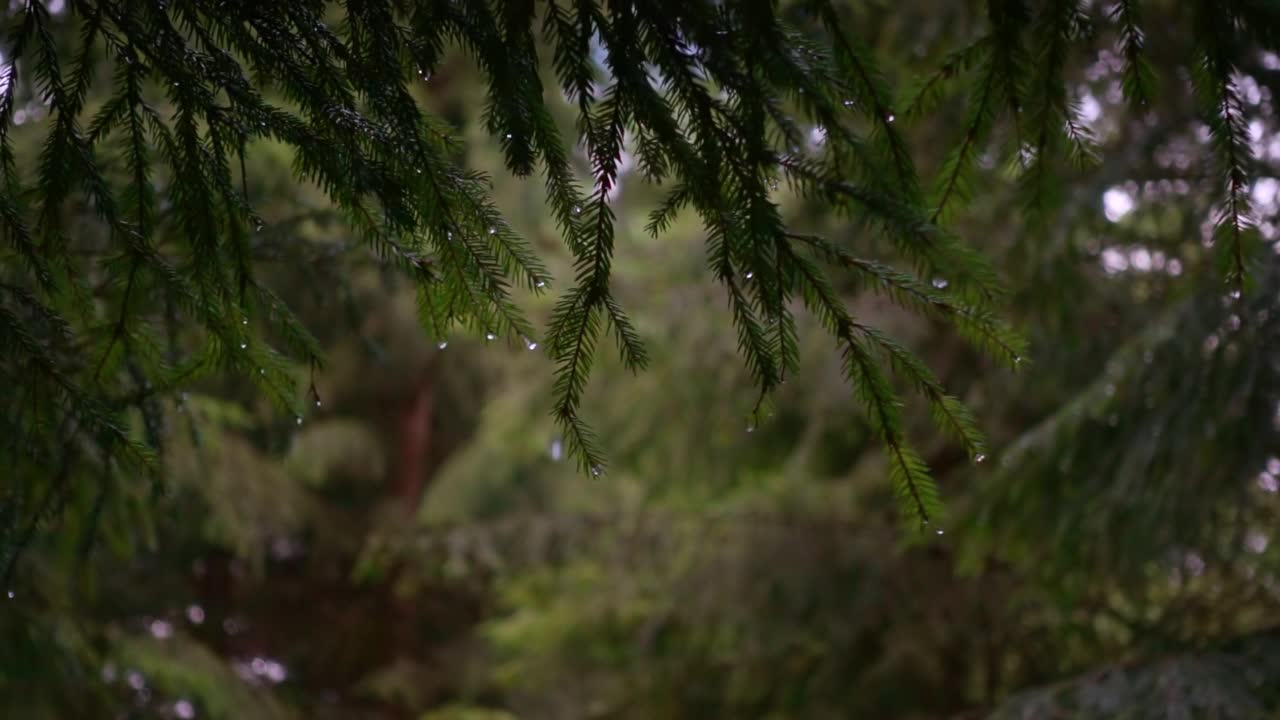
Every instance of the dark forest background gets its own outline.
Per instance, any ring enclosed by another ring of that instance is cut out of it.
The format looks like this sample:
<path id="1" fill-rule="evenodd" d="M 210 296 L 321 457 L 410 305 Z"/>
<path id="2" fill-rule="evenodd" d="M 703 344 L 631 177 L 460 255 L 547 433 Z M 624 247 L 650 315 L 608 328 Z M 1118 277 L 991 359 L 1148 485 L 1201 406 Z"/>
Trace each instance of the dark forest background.
<path id="1" fill-rule="evenodd" d="M 119 474 L 106 509 L 88 492 L 28 531 L 17 490 L 8 495 L 5 548 L 19 546 L 0 599 L 0 716 L 8 718 L 409 718 L 435 720 L 710 718 L 1275 718 L 1280 710 L 1280 544 L 1271 545 L 1280 506 L 1280 269 L 1272 252 L 1280 203 L 1280 54 L 1240 46 L 1235 77 L 1248 140 L 1253 232 L 1263 241 L 1243 297 L 1225 281 L 1212 247 L 1222 191 L 1214 139 L 1191 90 L 1195 20 L 1180 2 L 1143 1 L 1154 93 L 1140 110 L 1128 99 L 1122 24 L 1107 2 L 1078 4 L 1093 26 L 1063 71 L 1077 117 L 1096 142 L 1093 161 L 1055 163 L 1052 210 L 1029 218 L 1014 122 L 998 121 L 976 151 L 969 205 L 951 216 L 950 229 L 990 259 L 1009 295 L 1000 312 L 1029 339 L 1025 362 L 1010 370 L 969 346 L 943 321 L 906 311 L 860 283 L 835 275 L 835 288 L 854 314 L 910 347 L 970 409 L 989 440 L 976 458 L 937 431 L 925 402 L 906 401 L 906 425 L 938 483 L 945 510 L 921 533 L 899 513 L 878 433 L 843 376 L 841 356 L 817 321 L 798 315 L 799 366 L 763 411 L 721 288 L 707 268 L 703 223 L 685 212 L 657 239 L 644 230 L 663 190 L 643 178 L 629 133 L 610 200 L 617 219 L 612 288 L 648 347 L 649 368 L 633 374 L 605 342 L 582 405 L 609 456 L 608 472 L 581 472 L 552 416 L 554 364 L 539 339 L 459 329 L 441 338 L 421 326 L 415 284 L 371 256 L 319 187 L 296 181 L 294 149 L 277 139 L 254 139 L 243 154 L 248 199 L 264 223 L 252 249 L 257 280 L 293 308 L 324 352 L 324 366 L 281 365 L 299 381 L 301 404 L 287 407 L 266 397 L 249 373 L 217 372 L 158 395 L 136 428 L 163 437 L 162 481 Z M 841 4 L 852 33 L 874 50 L 902 108 L 944 67 L 955 67 L 928 110 L 895 118 L 924 179 L 943 172 L 975 97 L 963 63 L 951 54 L 985 32 L 979 3 L 854 0 Z M 484 75 L 456 47 L 410 86 L 415 100 L 458 132 L 460 162 L 493 178 L 492 200 L 549 266 L 551 295 L 516 291 L 515 300 L 541 328 L 574 270 L 540 178 L 512 178 L 501 143 L 486 127 Z M 894 251 L 870 226 L 780 184 L 771 195 L 787 222 L 891 264 Z M 9 133 L 19 166 L 34 164 L 52 120 L 40 98 L 20 93 Z M 8 372 L 0 398 L 11 420 L 33 399 Z M 576 107 L 550 82 L 547 102 L 571 138 Z M 74 37 L 68 8 L 49 2 L 51 28 Z M 72 232 L 93 209 L 81 199 L 66 207 Z M 809 124 L 805 152 L 821 153 L 827 136 Z M 926 281 L 943 292 L 952 280 L 942 268 Z M 573 167 L 587 175 L 588 160 L 570 144 Z M 84 102 L 90 116 L 107 98 L 95 90 Z M 18 260 L 0 250 L 0 281 Z M 1033 43 L 1024 62 L 1044 62 Z"/>

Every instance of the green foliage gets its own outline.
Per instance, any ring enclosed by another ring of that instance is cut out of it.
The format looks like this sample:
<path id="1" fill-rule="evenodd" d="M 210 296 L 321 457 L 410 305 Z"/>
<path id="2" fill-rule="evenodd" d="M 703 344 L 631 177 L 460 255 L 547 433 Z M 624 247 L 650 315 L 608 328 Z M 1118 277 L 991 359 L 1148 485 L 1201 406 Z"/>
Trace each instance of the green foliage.
<path id="1" fill-rule="evenodd" d="M 416 279 L 423 322 L 440 337 L 455 323 L 530 343 L 536 334 L 511 295 L 515 285 L 541 292 L 550 278 L 535 252 L 507 225 L 487 196 L 487 178 L 459 166 L 453 130 L 416 101 L 411 79 L 430 76 L 448 45 L 462 49 L 486 77 L 485 130 L 499 139 L 507 168 L 519 176 L 543 172 L 550 211 L 574 260 L 574 279 L 551 314 L 546 349 L 557 362 L 554 411 L 583 470 L 604 472 L 603 447 L 579 413 L 600 333 L 609 326 L 625 364 L 638 371 L 648 362 L 644 342 L 611 289 L 615 231 L 611 198 L 629 136 L 649 182 L 673 181 L 650 226 L 656 235 L 682 207 L 696 211 L 707 233 L 708 264 L 727 293 L 743 356 L 764 401 L 798 365 L 793 298 L 803 298 L 846 351 L 851 379 L 885 441 L 908 514 L 926 521 L 936 488 L 905 436 L 876 351 L 923 390 L 945 425 L 976 455 L 977 429 L 923 368 L 870 328 L 853 323 L 778 212 L 772 188 L 780 175 L 814 199 L 883 224 L 903 260 L 925 274 L 950 272 L 953 318 L 989 317 L 998 282 L 978 255 L 935 226 L 968 201 L 976 161 L 1001 115 L 1009 118 L 1033 209 L 1048 203 L 1049 164 L 1059 152 L 1081 163 L 1093 153 L 1062 73 L 1072 48 L 1091 39 L 1093 19 L 1075 2 L 988 2 L 988 34 L 951 58 L 918 96 L 934 98 L 942 81 L 972 66 L 976 76 L 960 137 L 941 168 L 926 207 L 907 143 L 896 127 L 891 88 L 871 51 L 847 31 L 837 7 L 807 3 L 796 27 L 768 4 L 494 4 L 251 4 L 206 8 L 193 2 L 112 7 L 87 0 L 70 3 L 66 19 L 31 1 L 12 20 L 6 41 L 9 76 L 0 109 L 6 227 L 14 254 L 3 318 L 10 377 L 38 370 L 64 410 L 112 457 L 146 454 L 118 423 L 140 390 L 148 398 L 211 371 L 247 373 L 280 402 L 301 410 L 290 359 L 313 368 L 321 363 L 319 346 L 283 302 L 255 278 L 254 253 L 272 234 L 250 198 L 243 155 L 267 139 L 293 148 L 295 177 L 318 187 L 377 257 Z M 1217 241 L 1230 282 L 1243 284 L 1249 245 L 1247 130 L 1233 75 L 1241 39 L 1265 44 L 1277 21 L 1265 8 L 1209 5 L 1195 22 L 1201 61 L 1196 83 L 1218 148 L 1226 188 Z M 546 98 L 536 52 L 549 45 L 555 82 L 577 108 L 576 126 L 590 175 L 584 191 Z M 1147 97 L 1142 28 L 1136 3 L 1119 3 L 1110 13 L 1120 28 L 1129 96 Z M 45 100 L 50 128 L 29 168 L 15 154 L 13 118 L 20 92 Z M 69 233 L 64 208 L 80 196 L 88 204 L 94 236 Z M 801 122 L 816 123 L 824 138 L 817 156 L 801 154 Z M 179 322 L 200 336 L 203 349 L 185 356 L 173 343 Z M 52 351 L 51 332 L 68 348 L 88 341 L 97 353 Z M 996 346 L 1017 360 L 1016 341 L 1006 330 Z"/>
<path id="2" fill-rule="evenodd" d="M 117 657 L 124 667 L 136 668 L 136 672 L 144 673 L 151 686 L 150 691 L 170 697 L 183 698 L 201 716 L 223 720 L 242 718 L 273 720 L 288 718 L 294 716 L 266 691 L 247 685 L 219 658 L 202 645 L 187 637 L 167 638 L 163 643 L 151 638 L 125 637 L 116 642 Z M 120 672 L 111 664 L 111 672 Z"/>

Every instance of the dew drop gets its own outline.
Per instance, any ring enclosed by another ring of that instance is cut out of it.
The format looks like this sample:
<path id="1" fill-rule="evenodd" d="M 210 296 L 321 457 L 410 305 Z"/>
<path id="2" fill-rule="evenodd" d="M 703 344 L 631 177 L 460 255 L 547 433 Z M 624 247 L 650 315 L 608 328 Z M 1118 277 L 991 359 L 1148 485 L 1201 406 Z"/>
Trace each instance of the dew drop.
<path id="1" fill-rule="evenodd" d="M 854 105 L 854 101 L 851 99 L 845 99 L 842 103 L 844 107 L 851 107 Z"/>
<path id="2" fill-rule="evenodd" d="M 546 281 L 542 280 L 538 280 L 535 284 L 535 287 L 540 288 L 544 288 L 546 285 Z"/>
<path id="3" fill-rule="evenodd" d="M 491 341 L 497 338 L 495 334 L 491 332 L 487 332 L 485 336 L 487 341 Z"/>
<path id="4" fill-rule="evenodd" d="M 754 272 L 750 272 L 750 271 L 745 274 L 745 279 L 750 280 L 754 278 Z"/>
<path id="5" fill-rule="evenodd" d="M 974 463 L 980 463 L 984 462 L 986 458 L 985 454 L 979 453 L 974 456 Z"/>
<path id="6" fill-rule="evenodd" d="M 580 215 L 582 211 L 582 209 L 580 205 L 575 205 L 573 208 L 573 213 L 576 215 Z"/>
<path id="7" fill-rule="evenodd" d="M 446 341 L 440 341 L 437 345 L 438 349 L 443 350 L 447 348 L 448 346 L 448 342 Z"/>
<path id="8" fill-rule="evenodd" d="M 526 346 L 528 350 L 533 351 L 537 350 L 539 345 L 536 341 L 530 340 L 526 338 L 525 340 Z"/>
<path id="9" fill-rule="evenodd" d="M 936 532 L 936 534 L 940 536 L 944 534 L 944 530 L 940 529 L 939 528 Z"/>
<path id="10" fill-rule="evenodd" d="M 940 289 L 944 289 L 948 287 L 949 283 L 945 278 L 938 277 L 933 279 L 932 284 L 935 288 Z"/>
<path id="11" fill-rule="evenodd" d="M 8 599 L 12 599 L 11 600 L 15 598 L 15 592 L 12 590 L 8 590 L 7 595 Z"/>
<path id="12" fill-rule="evenodd" d="M 887 123 L 893 123 L 897 117 L 893 114 L 891 113 L 887 115 L 886 120 Z"/>
<path id="13" fill-rule="evenodd" d="M 750 433 L 754 433 L 756 429 L 756 425 L 753 423 L 749 423 L 746 427 L 746 432 L 750 434 Z"/>
<path id="14" fill-rule="evenodd" d="M 265 369 L 263 368 L 259 368 L 259 374 L 261 375 L 265 375 Z"/>
<path id="15" fill-rule="evenodd" d="M 558 461 L 562 459 L 563 455 L 563 441 L 559 438 L 555 438 L 551 443 L 549 450 L 549 455 L 553 461 Z"/>
<path id="16" fill-rule="evenodd" d="M 1229 297 L 1233 300 L 1237 300 L 1241 298 L 1241 292 L 1238 288 L 1229 292 Z"/>
<path id="17" fill-rule="evenodd" d="M 492 236 L 496 234 L 497 230 L 495 226 L 490 226 L 488 229 L 488 234 Z"/>
<path id="18" fill-rule="evenodd" d="M 245 319 L 242 319 L 242 325 L 248 326 L 249 322 L 247 318 L 243 318 Z"/>
<path id="19" fill-rule="evenodd" d="M 248 347 L 247 343 L 242 342 L 240 345 L 240 349 L 244 350 Z"/>
<path id="20" fill-rule="evenodd" d="M 1015 365 L 1019 365 L 1023 362 L 1023 358 L 1019 355 L 1014 357 L 1014 361 Z"/>
<path id="21" fill-rule="evenodd" d="M 303 419 L 300 415 L 295 418 L 297 426 L 301 426 L 303 423 Z"/>
<path id="22" fill-rule="evenodd" d="M 315 402 L 315 407 L 319 408 L 323 405 L 322 404 L 321 400 L 317 399 Z"/>
<path id="23" fill-rule="evenodd" d="M 604 472 L 603 467 L 597 464 L 591 467 L 591 474 L 596 477 L 601 476 Z"/>
<path id="24" fill-rule="evenodd" d="M 505 135 L 505 139 L 510 140 L 514 137 L 513 136 L 511 133 L 506 133 Z"/>

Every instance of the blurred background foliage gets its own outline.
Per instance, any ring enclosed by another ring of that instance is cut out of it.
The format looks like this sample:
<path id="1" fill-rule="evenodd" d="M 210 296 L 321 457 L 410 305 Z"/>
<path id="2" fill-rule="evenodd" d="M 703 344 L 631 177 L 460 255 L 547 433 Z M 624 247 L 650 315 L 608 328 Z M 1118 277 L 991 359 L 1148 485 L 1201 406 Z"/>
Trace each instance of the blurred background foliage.
<path id="1" fill-rule="evenodd" d="M 651 348 L 651 368 L 636 376 L 604 357 L 585 408 L 610 451 L 610 471 L 600 478 L 576 473 L 548 412 L 552 369 L 538 347 L 460 335 L 438 344 L 420 330 L 412 288 L 356 248 L 318 191 L 294 184 L 286 150 L 260 141 L 246 157 L 251 195 L 270 228 L 255 248 L 262 278 L 297 310 L 328 351 L 328 364 L 313 377 L 318 400 L 304 417 L 284 415 L 245 378 L 206 380 L 162 409 L 166 480 L 160 487 L 118 478 L 129 534 L 43 534 L 26 552 L 0 609 L 0 716 L 18 718 L 408 718 L 438 720 L 617 718 L 1280 718 L 1280 546 L 1271 543 L 1280 504 L 1280 269 L 1268 258 L 1246 303 L 1234 303 L 1206 251 L 1217 184 L 1204 128 L 1185 94 L 1187 41 L 1176 28 L 1147 40 L 1163 91 L 1142 116 L 1124 110 L 1115 30 L 1102 3 L 1084 3 L 1098 24 L 1092 55 L 1068 67 L 1071 87 L 1100 142 L 1097 165 L 1055 169 L 1057 211 L 1038 222 L 1023 221 L 1007 126 L 982 154 L 980 190 L 955 229 L 996 263 L 1012 294 L 1006 314 L 1032 337 L 1027 371 L 999 371 L 936 322 L 905 313 L 853 283 L 841 289 L 853 309 L 915 349 L 973 409 L 991 438 L 992 455 L 976 465 L 936 434 L 919 406 L 911 422 L 949 507 L 924 537 L 902 532 L 877 441 L 841 376 L 839 357 L 817 325 L 802 325 L 803 365 L 760 417 L 726 306 L 707 270 L 698 222 L 684 216 L 658 241 L 642 230 L 659 193 L 627 168 L 615 199 L 619 238 L 613 286 Z M 448 62 L 418 86 L 421 101 L 459 128 L 471 167 L 494 176 L 494 199 L 563 279 L 571 275 L 539 182 L 512 180 L 479 123 L 484 91 L 471 65 Z M 884 57 L 902 98 L 978 31 L 981 13 L 966 2 L 850 0 L 851 26 Z M 1280 149 L 1275 103 L 1280 90 L 1280 56 L 1257 52 L 1239 77 L 1258 165 L 1252 191 L 1261 236 L 1274 243 Z M 926 178 L 953 144 L 967 96 L 959 83 L 908 130 Z M 877 240 L 850 218 L 826 216 L 780 187 L 776 197 L 788 219 L 873 253 Z M 530 316 L 546 321 L 552 299 L 524 298 Z M 24 130 L 39 138 L 39 105 L 26 109 Z M 1152 0 L 1147 14 L 1175 13 L 1177 3 Z"/>

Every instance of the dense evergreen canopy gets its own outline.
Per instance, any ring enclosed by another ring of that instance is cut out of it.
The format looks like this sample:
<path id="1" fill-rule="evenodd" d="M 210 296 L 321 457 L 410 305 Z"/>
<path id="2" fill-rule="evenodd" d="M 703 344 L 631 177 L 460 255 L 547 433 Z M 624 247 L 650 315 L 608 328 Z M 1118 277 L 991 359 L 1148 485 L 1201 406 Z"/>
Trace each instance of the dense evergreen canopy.
<path id="1" fill-rule="evenodd" d="M 1276 522 L 1280 328 L 1275 242 L 1280 6 L 1267 0 L 874 2 L 193 1 L 11 2 L 0 43 L 0 479 L 0 571 L 14 596 L 0 622 L 0 704 L 23 716 L 400 717 L 432 710 L 428 717 L 729 717 L 1117 715 L 1263 718 L 1277 710 L 1276 568 L 1265 529 Z M 1123 655 L 1138 664 L 1067 680 Z M 334 637 L 298 640 L 325 623 Z"/>

